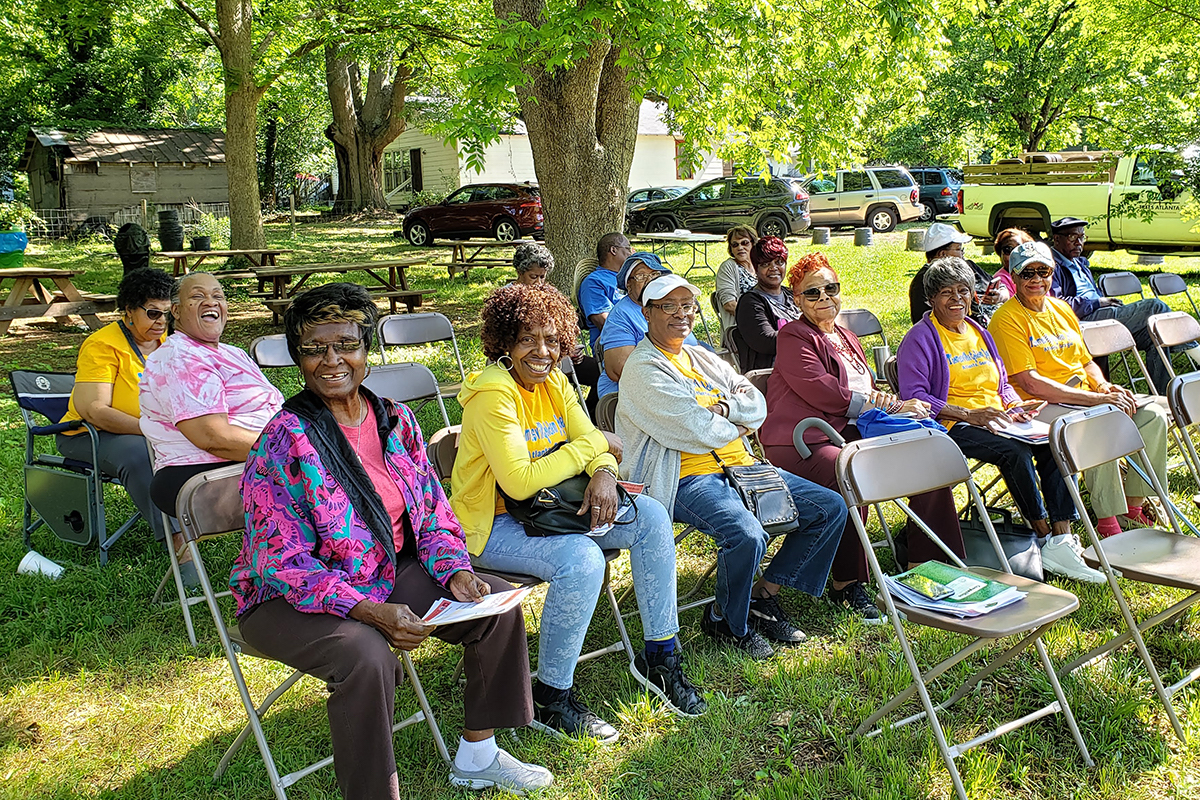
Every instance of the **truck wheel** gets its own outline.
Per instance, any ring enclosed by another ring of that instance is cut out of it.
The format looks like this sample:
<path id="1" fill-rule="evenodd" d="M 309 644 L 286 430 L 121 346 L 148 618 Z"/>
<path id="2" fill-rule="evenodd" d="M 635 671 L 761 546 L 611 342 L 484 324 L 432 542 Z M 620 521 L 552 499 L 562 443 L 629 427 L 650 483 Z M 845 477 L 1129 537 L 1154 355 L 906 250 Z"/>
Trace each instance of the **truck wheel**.
<path id="1" fill-rule="evenodd" d="M 897 221 L 897 216 L 895 211 L 891 207 L 885 206 L 877 206 L 870 209 L 867 214 L 866 223 L 874 232 L 881 233 L 886 233 L 891 231 L 896 227 Z"/>

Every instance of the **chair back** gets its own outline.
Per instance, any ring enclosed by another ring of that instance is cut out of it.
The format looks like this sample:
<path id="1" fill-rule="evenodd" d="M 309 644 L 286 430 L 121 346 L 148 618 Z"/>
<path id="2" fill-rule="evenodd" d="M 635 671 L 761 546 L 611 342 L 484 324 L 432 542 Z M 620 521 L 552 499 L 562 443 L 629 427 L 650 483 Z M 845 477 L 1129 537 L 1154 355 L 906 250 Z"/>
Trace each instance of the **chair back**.
<path id="1" fill-rule="evenodd" d="M 1181 430 L 1200 422 L 1200 370 L 1180 376 L 1174 379 L 1168 388 L 1167 397 L 1169 406 L 1177 425 Z"/>
<path id="2" fill-rule="evenodd" d="M 1160 297 L 1183 293 L 1187 293 L 1187 287 L 1185 281 L 1180 275 L 1172 273 L 1157 273 L 1149 277 L 1149 285 L 1154 295 Z"/>
<path id="3" fill-rule="evenodd" d="M 26 425 L 28 429 L 35 432 L 38 427 L 31 414 L 36 413 L 47 419 L 52 424 L 58 423 L 67 412 L 69 402 L 75 381 L 75 374 L 65 373 L 16 370 L 9 373 L 11 386 Z"/>
<path id="4" fill-rule="evenodd" d="M 452 343 L 455 358 L 462 381 L 466 377 L 453 325 L 447 317 L 435 312 L 392 314 L 381 318 L 377 324 L 377 331 L 381 352 L 390 347 L 415 346 L 447 341 Z"/>
<path id="5" fill-rule="evenodd" d="M 615 432 L 615 415 L 619 392 L 615 392 L 602 396 L 599 400 L 596 407 L 596 425 L 602 431 L 613 433 Z"/>
<path id="6" fill-rule="evenodd" d="M 582 281 L 592 272 L 599 267 L 599 262 L 593 257 L 586 257 L 579 260 L 575 266 L 573 275 L 572 292 L 572 300 L 578 307 L 579 303 L 579 291 Z M 580 312 L 582 317 L 582 308 Z"/>
<path id="7" fill-rule="evenodd" d="M 250 356 L 261 369 L 291 367 L 297 366 L 288 350 L 285 334 L 273 334 L 254 338 L 248 349 Z"/>
<path id="8" fill-rule="evenodd" d="M 862 507 L 919 494 L 965 482 L 972 477 L 966 459 L 956 444 L 944 432 L 924 428 L 891 435 L 860 440 L 847 444 L 839 453 L 835 468 L 840 490 L 848 505 Z M 914 464 L 922 465 L 920 469 L 913 469 Z"/>
<path id="9" fill-rule="evenodd" d="M 1098 288 L 1101 294 L 1110 297 L 1118 297 L 1136 294 L 1140 297 L 1144 297 L 1143 289 L 1139 278 L 1131 272 L 1124 271 L 1101 274 L 1098 279 Z"/>
<path id="10" fill-rule="evenodd" d="M 1123 324 L 1116 320 L 1111 319 L 1101 321 L 1080 323 L 1084 343 L 1092 357 L 1102 357 L 1132 349 L 1136 350 L 1136 345 L 1131 332 Z"/>
<path id="11" fill-rule="evenodd" d="M 1128 415 L 1113 405 L 1106 404 L 1063 415 L 1051 424 L 1050 441 L 1051 449 L 1064 477 L 1082 472 L 1138 452 L 1144 448 L 1144 443 L 1135 423 Z"/>
<path id="12" fill-rule="evenodd" d="M 768 381 L 774 369 L 765 369 L 753 370 L 745 373 L 744 376 L 765 398 L 767 391 Z"/>
<path id="13" fill-rule="evenodd" d="M 445 427 L 437 431 L 429 438 L 426 448 L 427 455 L 439 478 L 444 483 L 449 483 L 458 449 L 458 439 L 461 432 L 461 425 Z"/>
<path id="14" fill-rule="evenodd" d="M 574 389 L 580 403 L 581 407 L 585 407 L 586 400 L 574 363 L 569 355 L 564 355 L 558 363 L 558 367 L 563 374 L 567 376 L 568 380 Z"/>
<path id="15" fill-rule="evenodd" d="M 205 472 L 195 476 L 188 480 L 181 489 L 176 501 L 176 516 L 179 522 L 182 534 L 187 541 L 196 541 L 204 537 L 245 530 L 245 511 L 240 486 L 244 465 L 238 463 Z"/>
<path id="16" fill-rule="evenodd" d="M 401 403 L 410 404 L 416 401 L 436 401 L 440 409 L 444 425 L 448 427 L 450 423 L 437 380 L 431 371 L 422 364 L 412 363 L 398 363 L 373 366 L 361 383 L 380 397 L 385 397 Z"/>
<path id="17" fill-rule="evenodd" d="M 878 335 L 882 337 L 884 345 L 890 346 L 887 337 L 879 320 L 874 313 L 866 309 L 848 309 L 840 312 L 835 322 L 848 329 L 860 338 L 867 336 Z"/>
<path id="18" fill-rule="evenodd" d="M 899 392 L 898 369 L 898 362 L 897 357 L 893 355 L 886 360 L 884 367 L 885 379 L 895 392 Z"/>
<path id="19" fill-rule="evenodd" d="M 710 303 L 715 315 L 717 315 L 719 320 L 722 309 L 715 291 L 709 294 Z"/>
<path id="20" fill-rule="evenodd" d="M 1159 347 L 1169 347 L 1189 343 L 1200 339 L 1200 324 L 1195 317 L 1186 312 L 1170 312 L 1151 316 L 1148 320 L 1148 328 L 1152 338 Z"/>

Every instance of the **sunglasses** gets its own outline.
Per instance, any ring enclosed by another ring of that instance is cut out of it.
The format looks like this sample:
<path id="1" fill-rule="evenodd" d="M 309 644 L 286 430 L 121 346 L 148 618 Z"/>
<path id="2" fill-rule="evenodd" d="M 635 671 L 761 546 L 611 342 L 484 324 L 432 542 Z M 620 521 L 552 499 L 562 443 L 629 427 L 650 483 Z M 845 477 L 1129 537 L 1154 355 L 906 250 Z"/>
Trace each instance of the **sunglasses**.
<path id="1" fill-rule="evenodd" d="M 840 293 L 840 282 L 828 283 L 822 287 L 813 287 L 797 293 L 809 301 L 816 301 L 820 299 L 823 292 L 825 296 L 832 298 L 837 297 Z"/>
<path id="2" fill-rule="evenodd" d="M 364 347 L 362 338 L 354 340 L 340 341 L 327 344 L 312 343 L 299 345 L 297 348 L 298 353 L 303 357 L 323 357 L 328 352 L 328 348 L 331 347 L 338 353 L 353 353 Z"/>
<path id="3" fill-rule="evenodd" d="M 1043 279 L 1051 277 L 1055 271 L 1053 267 L 1044 266 L 1040 268 L 1029 268 L 1017 273 L 1016 277 L 1025 280 L 1031 280 L 1035 278 L 1039 278 Z"/>
<path id="4" fill-rule="evenodd" d="M 165 316 L 168 312 L 163 310 L 140 307 L 150 321 L 156 321 Z"/>
<path id="5" fill-rule="evenodd" d="M 1020 245 L 1016 244 L 1006 244 L 997 248 L 997 253 L 1001 255 L 1009 255 Z"/>

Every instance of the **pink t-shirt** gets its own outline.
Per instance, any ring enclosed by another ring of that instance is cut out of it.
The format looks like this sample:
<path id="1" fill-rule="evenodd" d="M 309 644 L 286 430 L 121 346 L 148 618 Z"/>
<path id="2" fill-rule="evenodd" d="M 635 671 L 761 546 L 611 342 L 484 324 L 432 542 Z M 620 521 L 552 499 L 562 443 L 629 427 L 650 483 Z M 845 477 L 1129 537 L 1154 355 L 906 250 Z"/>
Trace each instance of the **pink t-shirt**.
<path id="1" fill-rule="evenodd" d="M 395 550 L 398 554 L 402 550 L 404 539 L 403 517 L 408 512 L 404 496 L 398 485 L 400 479 L 386 462 L 374 411 L 364 398 L 362 402 L 368 407 L 365 418 L 360 426 L 344 426 L 339 423 L 339 427 L 364 467 L 392 522 Z"/>
<path id="2" fill-rule="evenodd" d="M 254 431 L 261 431 L 282 406 L 283 395 L 269 382 L 246 352 L 230 345 L 221 344 L 215 349 L 177 331 L 147 358 L 140 383 L 141 430 L 154 447 L 155 469 L 202 463 L 216 463 L 226 460 L 195 447 L 176 427 L 178 422 L 212 414 L 227 414 L 229 424 Z"/>

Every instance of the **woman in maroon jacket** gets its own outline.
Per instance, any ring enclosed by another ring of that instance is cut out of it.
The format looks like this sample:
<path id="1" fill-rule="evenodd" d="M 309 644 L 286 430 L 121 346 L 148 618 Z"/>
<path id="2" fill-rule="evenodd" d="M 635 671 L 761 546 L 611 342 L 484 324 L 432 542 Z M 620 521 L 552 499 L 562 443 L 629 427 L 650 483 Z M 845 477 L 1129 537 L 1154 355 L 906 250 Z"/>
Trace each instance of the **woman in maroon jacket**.
<path id="1" fill-rule="evenodd" d="M 792 434 L 797 423 L 808 418 L 822 419 L 849 441 L 862 438 L 853 420 L 871 408 L 923 417 L 929 414 L 929 405 L 920 401 L 901 401 L 896 396 L 875 390 L 873 376 L 858 337 L 835 322 L 841 307 L 839 278 L 823 254 L 816 252 L 804 256 L 789 271 L 789 283 L 803 317 L 778 331 L 776 365 L 768 381 L 767 417 L 759 432 L 768 460 L 779 468 L 836 490 L 835 463 L 840 448 L 816 429 L 807 430 L 804 437 L 813 454 L 803 460 L 793 445 Z M 830 600 L 860 613 L 868 624 L 884 622 L 865 587 L 868 577 L 865 554 L 851 520 L 845 529 L 832 566 Z M 911 498 L 910 506 L 953 551 L 963 554 L 962 538 L 951 490 L 944 489 Z M 908 566 L 940 557 L 942 551 L 911 521 L 907 526 Z"/>

